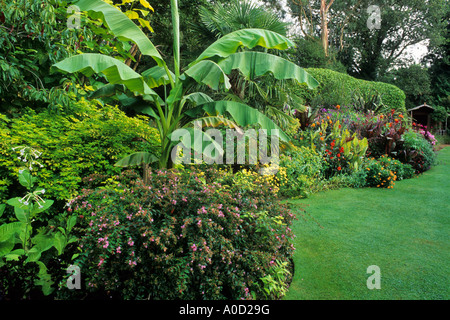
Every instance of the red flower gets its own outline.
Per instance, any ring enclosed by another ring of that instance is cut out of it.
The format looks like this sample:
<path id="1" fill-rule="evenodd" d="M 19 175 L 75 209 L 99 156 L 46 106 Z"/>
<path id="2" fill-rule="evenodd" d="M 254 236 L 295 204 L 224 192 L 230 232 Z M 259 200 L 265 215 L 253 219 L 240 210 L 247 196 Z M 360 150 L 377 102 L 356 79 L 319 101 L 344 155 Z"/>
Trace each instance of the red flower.
<path id="1" fill-rule="evenodd" d="M 344 148 L 342 146 L 340 149 L 340 153 L 343 153 L 344 152 Z"/>
<path id="2" fill-rule="evenodd" d="M 331 144 L 331 147 L 334 147 L 335 145 L 334 140 Z"/>
<path id="3" fill-rule="evenodd" d="M 339 171 L 343 170 L 342 169 L 340 166 L 336 169 Z"/>
<path id="4" fill-rule="evenodd" d="M 337 154 L 337 156 L 339 159 L 341 155 L 339 154 Z"/>

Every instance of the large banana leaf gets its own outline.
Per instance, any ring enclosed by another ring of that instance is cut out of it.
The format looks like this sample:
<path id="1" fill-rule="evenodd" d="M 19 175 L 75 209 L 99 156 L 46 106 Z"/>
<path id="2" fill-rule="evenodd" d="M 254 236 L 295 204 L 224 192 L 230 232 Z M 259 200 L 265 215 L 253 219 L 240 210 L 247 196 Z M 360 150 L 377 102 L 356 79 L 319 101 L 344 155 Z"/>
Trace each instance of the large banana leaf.
<path id="1" fill-rule="evenodd" d="M 121 92 L 122 93 L 126 91 L 126 89 L 124 85 L 120 84 L 107 84 L 102 87 L 91 93 L 89 96 L 90 99 L 96 99 L 106 97 L 111 97 Z"/>
<path id="2" fill-rule="evenodd" d="M 200 130 L 199 128 L 191 127 L 187 127 L 178 129 L 169 135 L 170 141 L 170 147 L 173 153 L 175 147 L 182 145 L 185 146 L 182 148 L 189 153 L 184 155 L 189 161 L 192 157 L 188 154 L 192 151 L 191 150 L 202 156 L 204 160 L 211 161 L 212 159 L 208 155 L 208 154 L 213 156 L 213 158 L 223 156 L 224 153 L 223 148 L 223 141 L 216 141 L 215 137 L 211 136 L 207 131 Z M 219 138 L 222 138 L 221 134 Z"/>
<path id="3" fill-rule="evenodd" d="M 203 52 L 191 65 L 199 62 L 205 59 L 216 57 L 221 58 L 225 58 L 236 52 L 241 47 L 252 49 L 257 46 L 260 46 L 269 49 L 285 50 L 290 47 L 294 47 L 295 45 L 292 41 L 281 35 L 272 31 L 260 29 L 243 29 L 228 34 L 216 41 Z"/>
<path id="4" fill-rule="evenodd" d="M 112 33 L 121 40 L 134 42 L 138 47 L 142 54 L 150 56 L 161 66 L 166 65 L 156 48 L 148 38 L 137 25 L 123 13 L 113 6 L 101 0 L 77 0 L 74 4 L 78 6 L 81 11 L 86 11 L 92 19 L 101 19 Z"/>
<path id="5" fill-rule="evenodd" d="M 234 122 L 228 119 L 223 116 L 208 116 L 200 118 L 194 120 L 194 122 L 198 122 L 203 127 L 210 127 L 215 128 L 221 125 L 223 125 L 229 128 L 235 129 L 239 134 L 243 134 L 243 130 Z M 190 125 L 191 123 L 187 124 Z"/>
<path id="6" fill-rule="evenodd" d="M 186 102 L 190 102 L 194 107 L 199 105 L 204 104 L 209 102 L 213 102 L 214 100 L 206 94 L 201 92 L 195 92 L 188 95 L 184 96 L 181 102 L 181 104 L 183 107 Z"/>
<path id="7" fill-rule="evenodd" d="M 251 79 L 270 73 L 278 80 L 283 80 L 290 79 L 295 80 L 300 84 L 306 84 L 311 90 L 319 85 L 318 81 L 314 78 L 302 68 L 287 60 L 277 56 L 261 52 L 246 51 L 232 54 L 218 63 L 225 73 L 229 74 L 233 70 L 237 69 L 243 73 L 247 77 Z"/>
<path id="8" fill-rule="evenodd" d="M 231 85 L 227 76 L 221 68 L 221 67 L 214 62 L 210 60 L 204 60 L 194 65 L 184 73 L 198 82 L 198 83 L 202 83 L 215 90 L 219 89 L 220 84 L 223 84 L 226 90 L 230 89 Z"/>
<path id="9" fill-rule="evenodd" d="M 159 98 L 158 94 L 149 87 L 142 76 L 122 62 L 114 58 L 100 54 L 87 53 L 70 57 L 52 66 L 53 69 L 57 69 L 64 72 L 71 73 L 80 72 L 89 77 L 95 74 L 101 73 L 105 75 L 108 81 L 112 84 L 123 84 L 132 92 L 136 95 L 148 95 L 157 98 Z"/>
<path id="10" fill-rule="evenodd" d="M 205 113 L 211 116 L 218 115 L 229 115 L 236 124 L 242 127 L 256 124 L 260 125 L 260 129 L 266 129 L 268 136 L 272 134 L 271 130 L 278 130 L 278 134 L 281 140 L 288 142 L 290 139 L 272 120 L 257 110 L 245 104 L 232 101 L 218 101 L 204 104 L 185 112 L 186 115 L 194 118 Z"/>
<path id="11" fill-rule="evenodd" d="M 149 86 L 151 88 L 160 87 L 158 86 L 164 85 L 168 85 L 171 83 L 169 77 L 165 68 L 159 66 L 155 66 L 143 72 L 142 71 L 142 75 Z M 172 78 L 173 80 L 176 76 L 171 72 L 169 71 Z"/>

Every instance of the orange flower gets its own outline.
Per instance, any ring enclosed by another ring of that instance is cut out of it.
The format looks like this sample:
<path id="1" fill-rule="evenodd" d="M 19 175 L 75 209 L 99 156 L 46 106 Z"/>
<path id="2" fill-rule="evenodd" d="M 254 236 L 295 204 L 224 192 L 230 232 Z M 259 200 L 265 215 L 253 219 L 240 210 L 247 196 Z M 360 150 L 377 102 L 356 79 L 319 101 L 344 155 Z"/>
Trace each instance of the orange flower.
<path id="1" fill-rule="evenodd" d="M 314 128 L 315 127 L 315 123 L 312 123 L 311 126 L 312 127 Z"/>
<path id="2" fill-rule="evenodd" d="M 320 140 L 323 141 L 324 139 L 324 137 L 321 137 Z"/>
<path id="3" fill-rule="evenodd" d="M 398 116 L 403 119 L 405 117 L 401 114 Z"/>
<path id="4" fill-rule="evenodd" d="M 337 105 L 336 108 L 338 110 L 340 110 L 341 106 L 340 108 L 340 105 Z"/>
<path id="5" fill-rule="evenodd" d="M 400 121 L 397 119 L 394 120 L 396 124 L 397 123 Z"/>

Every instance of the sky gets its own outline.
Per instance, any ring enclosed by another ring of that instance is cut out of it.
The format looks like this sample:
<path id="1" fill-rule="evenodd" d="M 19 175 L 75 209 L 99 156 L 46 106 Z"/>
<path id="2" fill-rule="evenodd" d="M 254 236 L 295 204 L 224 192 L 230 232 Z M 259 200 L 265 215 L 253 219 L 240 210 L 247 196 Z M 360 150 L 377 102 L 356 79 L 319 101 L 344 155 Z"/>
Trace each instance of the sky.
<path id="1" fill-rule="evenodd" d="M 428 49 L 426 43 L 427 42 L 423 42 L 409 47 L 405 51 L 401 57 L 404 58 L 408 58 L 412 59 L 412 62 L 419 64 L 422 58 L 428 53 Z M 285 21 L 292 23 L 292 28 L 291 32 L 296 32 L 301 33 L 295 28 L 298 28 L 298 24 L 296 24 L 295 19 L 289 14 L 290 10 L 287 5 L 286 0 L 280 0 L 283 6 L 288 13 L 285 19 Z M 252 0 L 252 2 L 262 5 L 264 4 L 259 0 Z"/>

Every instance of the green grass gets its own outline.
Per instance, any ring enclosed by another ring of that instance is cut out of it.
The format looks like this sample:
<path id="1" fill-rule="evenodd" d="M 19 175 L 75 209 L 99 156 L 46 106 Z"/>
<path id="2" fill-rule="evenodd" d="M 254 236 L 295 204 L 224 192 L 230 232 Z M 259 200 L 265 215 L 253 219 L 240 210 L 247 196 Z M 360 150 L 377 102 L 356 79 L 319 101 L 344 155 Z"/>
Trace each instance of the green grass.
<path id="1" fill-rule="evenodd" d="M 400 300 L 425 299 L 450 299 L 450 275 L 450 238 L 449 234 L 450 216 L 450 146 L 439 152 L 439 164 L 420 176 L 412 179 L 397 182 L 394 189 L 352 189 L 348 188 L 318 193 L 307 199 L 290 201 L 293 210 L 297 213 L 298 219 L 292 228 L 296 235 L 295 243 L 296 251 L 294 258 L 295 270 L 293 281 L 285 298 L 289 300 L 348 299 L 365 300 L 378 299 Z M 380 266 L 381 273 L 381 289 L 368 290 L 367 279 L 372 275 L 367 273 L 367 268 L 372 265 Z M 297 209 L 301 207 L 305 208 L 306 212 Z"/>

